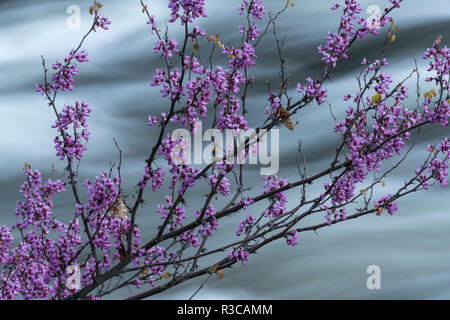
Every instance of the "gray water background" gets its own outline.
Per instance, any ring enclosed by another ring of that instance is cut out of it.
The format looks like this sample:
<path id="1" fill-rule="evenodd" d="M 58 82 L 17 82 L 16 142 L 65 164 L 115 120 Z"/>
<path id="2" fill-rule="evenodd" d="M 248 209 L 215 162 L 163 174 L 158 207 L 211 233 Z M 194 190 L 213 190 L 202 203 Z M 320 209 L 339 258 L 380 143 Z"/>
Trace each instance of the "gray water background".
<path id="1" fill-rule="evenodd" d="M 399 211 L 393 216 L 365 217 L 314 232 L 301 234 L 298 248 L 287 247 L 284 241 L 273 243 L 251 256 L 246 268 L 239 265 L 224 271 L 224 280 L 211 279 L 196 297 L 211 299 L 450 299 L 450 245 L 449 188 L 434 188 L 426 193 L 417 193 L 399 201 Z M 50 127 L 54 117 L 41 97 L 34 92 L 34 84 L 42 81 L 41 53 L 45 55 L 48 65 L 63 57 L 79 40 L 90 24 L 89 1 L 35 1 L 0 1 L 0 224 L 14 223 L 14 208 L 19 196 L 18 190 L 23 180 L 22 169 L 25 161 L 44 173 L 45 178 L 50 177 L 53 163 L 60 174 L 64 166 L 56 159 L 52 141 L 55 132 Z M 81 66 L 74 93 L 59 96 L 59 106 L 78 100 L 87 100 L 94 110 L 90 119 L 91 140 L 80 170 L 82 177 L 92 177 L 107 169 L 110 160 L 118 161 L 112 138 L 117 138 L 124 153 L 123 170 L 127 192 L 132 193 L 143 168 L 143 160 L 155 139 L 156 131 L 146 126 L 147 115 L 161 113 L 168 105 L 159 95 L 158 90 L 149 86 L 154 69 L 160 61 L 152 54 L 154 43 L 137 0 L 104 0 L 104 12 L 113 21 L 110 32 L 99 31 L 87 40 L 85 46 L 90 53 L 91 62 Z M 425 72 L 425 64 L 420 57 L 440 33 L 447 44 L 450 37 L 450 0 L 405 0 L 402 8 L 393 14 L 399 29 L 396 43 L 388 45 L 387 54 L 391 64 L 388 69 L 397 81 L 409 74 L 414 67 L 413 57 L 417 58 L 421 72 Z M 303 81 L 308 76 L 318 75 L 321 65 L 316 49 L 329 30 L 335 30 L 339 19 L 338 14 L 329 10 L 331 1 L 296 0 L 294 8 L 289 8 L 278 23 L 278 34 L 287 34 L 285 52 L 292 81 Z M 310 174 L 327 165 L 338 140 L 332 129 L 333 122 L 327 105 L 310 107 L 299 115 L 299 124 L 293 133 L 281 127 L 281 162 L 279 175 L 294 179 L 298 176 L 295 162 L 297 141 L 302 138 Z M 354 48 L 348 61 L 339 65 L 327 87 L 334 114 L 342 119 L 347 105 L 342 100 L 344 94 L 358 91 L 355 75 L 359 70 L 362 57 L 374 58 L 378 56 L 381 38 L 369 37 Z M 261 123 L 263 110 L 267 104 L 264 80 L 277 84 L 278 63 L 271 33 L 258 51 L 258 71 L 253 74 L 257 82 L 249 97 L 250 127 L 256 127 Z M 236 42 L 240 37 L 236 26 L 243 21 L 237 14 L 238 1 L 209 0 L 207 5 L 208 19 L 197 22 L 211 34 L 220 33 L 222 42 Z M 387 193 L 403 182 L 421 162 L 427 143 L 449 133 L 438 128 L 422 132 L 416 148 L 405 165 L 395 171 L 382 192 Z M 146 192 L 146 205 L 139 216 L 140 225 L 150 231 L 143 239 L 150 238 L 160 220 L 154 210 L 163 193 Z M 187 299 L 199 285 L 202 278 L 185 283 L 156 297 L 165 299 Z M 366 267 L 377 264 L 381 269 L 381 290 L 368 290 L 366 286 Z M 80 5 L 82 11 L 81 30 L 69 30 L 66 25 L 68 5 Z M 238 216 L 219 222 L 224 232 L 215 242 L 220 244 L 234 237 Z M 71 213 L 73 202 L 69 196 L 58 198 L 55 212 L 62 220 Z M 150 9 L 158 15 L 163 28 L 169 14 L 165 1 L 151 1 Z M 204 188 L 187 200 L 192 210 L 199 198 L 207 192 Z M 374 4 L 383 7 L 388 1 L 361 1 L 364 9 Z M 285 1 L 266 1 L 270 10 L 282 7 Z M 260 178 L 253 167 L 250 184 L 257 185 Z M 129 292 L 125 290 L 109 297 L 120 298 Z M 172 28 L 179 42 L 181 28 Z M 320 185 L 313 185 L 310 192 L 320 192 Z M 299 191 L 288 193 L 294 202 Z M 260 190 L 255 188 L 250 194 L 256 194 Z M 424 90 L 432 87 L 423 83 Z M 414 86 L 415 78 L 407 84 Z M 414 107 L 414 97 L 409 101 Z"/>

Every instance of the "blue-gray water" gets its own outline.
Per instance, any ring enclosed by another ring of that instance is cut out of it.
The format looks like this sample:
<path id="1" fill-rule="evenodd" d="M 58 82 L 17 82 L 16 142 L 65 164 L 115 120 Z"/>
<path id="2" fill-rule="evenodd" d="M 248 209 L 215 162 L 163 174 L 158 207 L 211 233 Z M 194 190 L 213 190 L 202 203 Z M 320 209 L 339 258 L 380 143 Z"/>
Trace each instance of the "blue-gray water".
<path id="1" fill-rule="evenodd" d="M 450 210 L 449 189 L 435 188 L 426 193 L 418 193 L 399 201 L 400 210 L 395 216 L 365 217 L 314 232 L 301 234 L 299 247 L 289 249 L 284 241 L 271 244 L 251 257 L 247 266 L 224 270 L 224 280 L 212 279 L 196 297 L 211 299 L 333 299 L 356 298 L 397 299 L 450 298 Z M 44 54 L 48 64 L 64 56 L 79 40 L 90 24 L 89 1 L 14 0 L 0 2 L 0 224 L 13 224 L 15 203 L 19 198 L 18 190 L 23 178 L 22 169 L 25 161 L 49 176 L 52 163 L 61 172 L 64 165 L 55 159 L 51 138 L 55 133 L 50 127 L 54 118 L 42 98 L 34 92 L 34 84 L 42 81 L 40 54 Z M 112 137 L 116 138 L 124 152 L 123 171 L 129 193 L 142 172 L 144 158 L 155 139 L 155 131 L 146 126 L 147 116 L 163 111 L 167 103 L 159 97 L 158 90 L 150 87 L 152 72 L 159 61 L 152 53 L 154 44 L 138 1 L 104 0 L 104 12 L 112 19 L 111 31 L 98 31 L 84 44 L 90 53 L 91 62 L 81 66 L 74 93 L 59 97 L 59 105 L 77 100 L 87 100 L 94 110 L 89 121 L 92 135 L 81 169 L 82 177 L 92 177 L 108 168 L 109 160 L 118 160 Z M 441 33 L 446 44 L 450 38 L 450 4 L 448 0 L 405 0 L 402 8 L 393 15 L 399 28 L 396 42 L 388 46 L 387 53 L 391 65 L 388 69 L 398 81 L 412 72 L 415 56 L 423 73 L 422 53 Z M 303 81 L 307 76 L 316 74 L 320 67 L 320 58 L 315 52 L 328 30 L 334 30 L 338 23 L 338 15 L 328 10 L 332 1 L 296 0 L 294 9 L 290 7 L 279 22 L 278 34 L 287 33 L 285 52 L 288 59 L 288 70 L 293 81 Z M 315 172 L 328 163 L 337 141 L 332 129 L 333 122 L 326 105 L 312 107 L 300 114 L 299 123 L 295 131 L 281 130 L 281 167 L 279 175 L 295 178 L 296 141 L 302 138 L 310 173 Z M 381 40 L 371 37 L 354 48 L 350 60 L 339 66 L 327 86 L 335 115 L 342 118 L 346 105 L 342 103 L 342 95 L 357 91 L 356 73 L 363 56 L 376 57 Z M 257 53 L 259 69 L 254 73 L 257 83 L 249 96 L 250 126 L 255 127 L 261 123 L 261 114 L 266 105 L 265 79 L 277 84 L 277 61 L 270 33 Z M 238 27 L 240 17 L 236 14 L 239 1 L 208 0 L 207 10 L 210 18 L 197 22 L 211 34 L 220 33 L 223 42 L 238 41 Z M 448 130 L 424 131 L 408 161 L 387 181 L 386 192 L 403 182 L 422 159 L 426 143 L 448 134 Z M 154 210 L 161 195 L 146 192 L 146 206 L 140 213 L 139 223 L 153 232 L 159 220 Z M 203 279 L 197 279 L 163 293 L 158 298 L 188 298 Z M 366 286 L 366 267 L 377 264 L 381 269 L 381 290 L 368 290 Z M 67 28 L 67 7 L 71 5 L 79 5 L 82 11 L 80 31 Z M 160 17 L 160 25 L 163 29 L 168 13 L 165 0 L 151 1 L 150 9 Z M 227 234 L 222 235 L 218 242 L 234 237 L 236 219 L 226 219 L 220 222 Z M 70 211 L 71 199 L 62 197 L 58 202 L 57 215 L 64 217 Z M 374 4 L 383 7 L 387 0 L 362 1 L 364 9 Z M 266 1 L 272 10 L 283 5 L 286 0 Z M 120 298 L 129 292 L 121 291 L 110 298 Z M 195 209 L 195 196 L 187 201 Z M 318 192 L 321 187 L 312 185 L 311 192 Z M 180 35 L 180 28 L 173 28 L 174 35 Z M 207 189 L 200 189 L 197 198 L 205 193 Z M 291 199 L 298 195 L 290 192 Z M 414 79 L 407 84 L 414 86 Z"/>

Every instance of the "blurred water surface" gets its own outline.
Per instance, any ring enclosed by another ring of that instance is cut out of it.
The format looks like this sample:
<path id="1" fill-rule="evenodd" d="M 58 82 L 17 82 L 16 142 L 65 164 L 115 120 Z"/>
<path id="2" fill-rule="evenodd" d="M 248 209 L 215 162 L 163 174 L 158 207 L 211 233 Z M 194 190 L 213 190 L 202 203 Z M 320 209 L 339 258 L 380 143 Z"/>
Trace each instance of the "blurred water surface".
<path id="1" fill-rule="evenodd" d="M 430 192 L 415 194 L 399 202 L 400 211 L 394 216 L 364 217 L 322 230 L 301 235 L 299 247 L 289 249 L 284 241 L 273 243 L 251 257 L 247 266 L 224 270 L 224 280 L 213 280 L 195 297 L 210 299 L 366 299 L 450 299 L 450 215 L 449 189 L 434 188 Z M 54 134 L 50 126 L 53 121 L 52 114 L 41 97 L 34 92 L 34 84 L 42 81 L 41 53 L 49 64 L 64 57 L 90 26 L 89 1 L 9 0 L 0 2 L 0 180 L 0 224 L 14 223 L 14 208 L 19 196 L 18 190 L 23 180 L 22 168 L 25 161 L 50 176 L 53 163 L 60 174 L 64 167 L 55 157 L 51 138 Z M 163 112 L 168 104 L 159 97 L 158 90 L 149 86 L 154 69 L 161 61 L 152 54 L 154 44 L 138 1 L 104 0 L 104 12 L 113 21 L 110 32 L 98 31 L 85 43 L 91 62 L 81 66 L 74 93 L 59 96 L 59 105 L 77 100 L 87 100 L 94 110 L 90 119 L 91 140 L 80 171 L 83 178 L 92 177 L 107 169 L 110 160 L 117 161 L 118 155 L 111 138 L 116 137 L 124 153 L 123 168 L 127 193 L 132 193 L 143 168 L 143 160 L 155 139 L 156 132 L 146 126 L 147 115 Z M 402 8 L 393 14 L 399 28 L 396 43 L 388 45 L 387 55 L 392 65 L 388 69 L 397 81 L 403 78 L 414 68 L 414 56 L 418 61 L 420 69 L 425 72 L 425 64 L 421 60 L 423 52 L 442 33 L 445 43 L 450 37 L 450 2 L 446 0 L 433 0 L 432 4 L 419 0 L 405 0 Z M 317 75 L 321 66 L 316 50 L 328 30 L 336 30 L 339 18 L 338 14 L 329 10 L 332 1 L 296 0 L 278 22 L 278 33 L 286 36 L 285 52 L 292 81 L 304 81 L 305 77 Z M 338 140 L 332 129 L 334 122 L 326 105 L 310 107 L 300 115 L 299 124 L 293 133 L 281 128 L 281 166 L 279 175 L 294 178 L 298 175 L 295 162 L 297 140 L 302 139 L 310 173 L 315 172 L 328 163 Z M 378 57 L 381 38 L 370 37 L 354 47 L 349 60 L 339 66 L 328 83 L 329 101 L 336 116 L 342 118 L 346 107 L 341 101 L 344 94 L 358 91 L 355 75 L 359 70 L 362 57 Z M 277 83 L 278 62 L 271 33 L 257 50 L 259 70 L 254 73 L 256 84 L 249 96 L 250 127 L 260 125 L 267 98 L 264 82 Z M 244 22 L 237 12 L 239 1 L 209 0 L 207 5 L 208 19 L 197 22 L 211 34 L 221 33 L 222 43 L 239 41 L 238 25 Z M 448 134 L 447 130 L 422 131 L 415 150 L 404 167 L 400 167 L 387 182 L 386 193 L 403 182 L 420 162 L 427 142 Z M 141 226 L 152 232 L 160 221 L 154 209 L 162 194 L 147 192 L 145 205 L 138 218 Z M 165 299 L 188 298 L 203 279 L 197 279 L 157 296 Z M 382 290 L 368 290 L 366 286 L 366 267 L 374 264 L 380 266 L 382 273 Z M 81 7 L 81 30 L 71 30 L 65 25 L 69 16 L 65 11 L 71 4 Z M 156 13 L 163 29 L 168 16 L 167 0 L 151 1 L 151 11 Z M 55 213 L 63 219 L 72 211 L 73 200 L 67 195 L 58 199 Z M 234 236 L 236 221 L 236 217 L 219 222 L 227 233 L 215 240 L 218 245 Z M 189 207 L 194 208 L 207 189 L 199 189 L 197 194 L 188 198 Z M 385 6 L 386 0 L 361 1 L 364 9 L 374 5 Z M 270 10 L 280 8 L 286 1 L 266 1 Z M 258 185 L 260 177 L 255 174 L 249 176 L 250 185 Z M 182 29 L 170 27 L 172 34 L 180 39 Z M 129 293 L 126 289 L 109 297 L 118 299 Z M 320 185 L 312 185 L 309 192 L 320 192 Z M 294 201 L 298 194 L 290 191 L 289 196 Z M 150 233 L 144 235 L 144 240 L 152 237 Z M 415 78 L 407 84 L 414 85 Z M 414 106 L 414 96 L 409 102 Z"/>

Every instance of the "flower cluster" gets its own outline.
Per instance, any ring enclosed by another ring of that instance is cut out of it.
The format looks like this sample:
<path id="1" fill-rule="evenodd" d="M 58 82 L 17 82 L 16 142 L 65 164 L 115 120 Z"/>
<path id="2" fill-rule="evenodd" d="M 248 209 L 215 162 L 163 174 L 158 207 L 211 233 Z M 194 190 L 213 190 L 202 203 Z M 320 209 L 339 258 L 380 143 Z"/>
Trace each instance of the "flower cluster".
<path id="1" fill-rule="evenodd" d="M 448 184 L 447 179 L 448 173 L 447 171 L 449 167 L 448 160 L 448 158 L 446 158 L 447 161 L 436 158 L 431 161 L 427 166 L 428 169 L 433 178 L 440 183 L 441 186 L 447 186 Z"/>
<path id="2" fill-rule="evenodd" d="M 339 58 L 348 59 L 347 52 L 351 44 L 354 39 L 364 39 L 369 34 L 378 35 L 378 28 L 372 28 L 372 22 L 359 15 L 363 10 L 361 7 L 359 2 L 355 0 L 346 0 L 343 6 L 343 14 L 341 17 L 341 21 L 339 31 L 334 33 L 328 30 L 328 35 L 326 39 L 326 44 L 318 46 L 318 53 L 322 55 L 322 61 L 327 64 L 331 64 L 335 68 Z M 386 25 L 391 19 L 387 15 L 383 15 L 377 24 L 380 28 Z M 331 9 L 336 11 L 341 5 L 334 3 Z M 391 1 L 394 7 L 398 7 L 401 1 Z M 390 10 L 389 7 L 385 9 L 386 12 Z"/>
<path id="3" fill-rule="evenodd" d="M 242 248 L 237 249 L 239 250 L 232 249 L 229 254 L 229 259 L 231 260 L 236 259 L 237 261 L 241 261 L 242 265 L 246 266 L 245 265 L 245 264 L 248 260 L 249 252 Z"/>
<path id="4" fill-rule="evenodd" d="M 171 17 L 168 22 L 174 22 L 178 19 L 180 19 L 182 25 L 188 22 L 192 22 L 195 19 L 202 17 L 208 17 L 204 9 L 205 4 L 205 0 L 169 0 L 169 4 L 168 6 L 171 10 Z M 180 9 L 183 9 L 182 13 L 180 13 Z"/>
<path id="5" fill-rule="evenodd" d="M 156 190 L 161 188 L 163 184 L 165 172 L 162 168 L 158 168 L 154 170 L 151 167 L 147 166 L 145 168 L 145 173 L 143 177 L 139 182 L 138 184 L 141 189 L 144 189 L 150 180 L 151 180 L 152 184 L 152 191 L 155 192 Z"/>
<path id="6" fill-rule="evenodd" d="M 87 118 L 92 110 L 91 110 L 86 102 L 81 102 L 76 101 L 74 106 L 70 105 L 66 105 L 63 109 L 52 127 L 58 129 L 59 135 L 54 140 L 57 156 L 61 158 L 59 159 L 63 161 L 66 157 L 72 161 L 74 157 L 78 160 L 81 160 L 83 153 L 87 149 L 86 145 L 89 139 L 90 132 L 87 129 Z M 69 131 L 69 127 L 71 127 L 72 135 Z"/>
<path id="7" fill-rule="evenodd" d="M 174 38 L 170 38 L 165 44 L 162 40 L 158 40 L 154 48 L 154 53 L 156 54 L 162 51 L 162 55 L 167 58 L 171 58 L 173 55 L 173 53 L 177 53 L 179 52 L 178 48 L 178 44 L 175 40 Z"/>
<path id="8" fill-rule="evenodd" d="M 26 169 L 26 180 L 19 190 L 25 200 L 17 203 L 15 212 L 17 219 L 16 225 L 9 229 L 0 225 L 0 264 L 2 268 L 0 272 L 0 299 L 13 299 L 19 295 L 26 299 L 53 299 L 65 297 L 74 292 L 64 285 L 68 277 L 66 273 L 66 267 L 75 263 L 77 248 L 81 245 L 80 228 L 77 217 L 67 225 L 55 219 L 52 211 L 53 205 L 52 199 L 56 194 L 64 192 L 64 183 L 59 180 L 43 182 L 41 173 L 36 170 Z M 17 228 L 22 236 L 22 240 L 13 248 L 14 240 L 12 233 Z"/>
<path id="9" fill-rule="evenodd" d="M 324 100 L 328 97 L 327 94 L 327 89 L 322 89 L 322 85 L 320 81 L 318 80 L 314 81 L 309 76 L 306 80 L 308 85 L 304 86 L 303 86 L 299 83 L 297 84 L 297 88 L 296 88 L 299 93 L 305 92 L 305 94 L 306 98 L 310 100 L 315 99 L 318 105 L 320 105 L 326 101 Z"/>
<path id="10" fill-rule="evenodd" d="M 298 246 L 297 238 L 298 240 L 298 232 L 296 230 L 292 230 L 294 231 L 289 232 L 287 237 L 286 240 L 287 245 L 289 245 L 295 247 L 297 244 Z"/>
<path id="11" fill-rule="evenodd" d="M 212 231 L 214 230 L 218 230 L 218 224 L 217 220 L 215 216 L 217 214 L 217 210 L 214 206 L 210 205 L 209 204 L 205 211 L 203 219 L 205 220 L 199 230 L 199 234 L 203 237 L 207 237 L 212 235 Z M 199 219 L 201 215 L 201 212 L 197 210 L 194 210 L 194 212 L 196 219 Z"/>
<path id="12" fill-rule="evenodd" d="M 229 183 L 227 178 L 225 177 L 223 177 L 220 181 L 217 189 L 220 194 L 224 196 L 228 196 L 230 193 L 230 183 Z M 217 172 L 215 172 L 209 176 L 209 180 L 208 184 L 214 187 L 216 184 L 219 178 L 219 173 Z"/>
<path id="13" fill-rule="evenodd" d="M 172 222 L 169 226 L 169 230 L 171 231 L 175 230 L 178 226 L 182 226 L 182 221 L 186 218 L 184 206 L 180 205 L 173 209 Z M 168 205 L 164 205 L 158 204 L 158 209 L 155 211 L 161 214 L 161 219 L 167 219 L 170 208 L 174 205 L 170 196 L 166 196 L 165 199 Z"/>
<path id="14" fill-rule="evenodd" d="M 97 17 L 96 26 L 101 28 L 105 30 L 109 30 L 109 26 L 111 23 L 111 21 L 107 17 L 103 15 L 100 15 Z"/>
<path id="15" fill-rule="evenodd" d="M 196 180 L 196 177 L 200 171 L 200 169 L 196 169 L 191 165 L 186 163 L 183 159 L 186 148 L 183 146 L 178 146 L 185 141 L 181 136 L 178 140 L 174 140 L 169 134 L 162 142 L 159 148 L 158 153 L 163 156 L 171 168 L 168 170 L 172 174 L 172 178 L 170 182 L 170 189 L 174 189 L 178 181 L 180 185 L 177 192 L 181 195 L 189 188 L 193 187 Z"/>
<path id="16" fill-rule="evenodd" d="M 391 216 L 392 215 L 397 211 L 398 207 L 396 203 L 391 201 L 391 199 L 392 195 L 386 195 L 381 198 L 380 199 L 375 201 L 375 203 L 374 208 L 378 211 L 375 213 L 379 216 L 382 212 L 385 208 Z"/>
<path id="17" fill-rule="evenodd" d="M 90 230 L 95 230 L 90 239 L 86 239 L 86 242 L 102 252 L 101 259 L 97 257 L 92 257 L 82 265 L 82 282 L 83 286 L 90 284 L 96 276 L 98 272 L 103 272 L 109 269 L 114 261 L 124 259 L 125 247 L 123 243 L 127 238 L 128 233 L 130 229 L 130 219 L 124 213 L 123 215 L 113 214 L 114 208 L 120 201 L 119 192 L 121 181 L 118 176 L 111 178 L 106 173 L 102 173 L 92 181 L 87 179 L 84 184 L 86 188 L 86 194 L 90 197 L 84 206 L 77 205 L 76 213 L 87 217 Z M 137 248 L 140 244 L 140 237 L 139 228 L 135 225 L 131 230 L 132 244 L 131 253 L 138 254 Z"/>
<path id="18" fill-rule="evenodd" d="M 236 232 L 236 234 L 238 237 L 242 235 L 244 232 L 244 234 L 248 232 L 248 231 L 251 227 L 255 221 L 255 220 L 254 216 L 250 215 L 248 215 L 245 220 L 241 220 L 238 226 L 238 228 Z"/>
<path id="19" fill-rule="evenodd" d="M 245 28 L 244 25 L 239 25 L 239 29 L 240 33 L 244 34 L 244 37 L 245 35 L 247 41 L 253 41 L 257 39 L 258 38 L 261 31 L 258 27 L 256 23 L 251 23 L 248 29 Z"/>
<path id="20" fill-rule="evenodd" d="M 265 211 L 265 217 L 269 216 L 275 219 L 282 215 L 286 213 L 286 208 L 287 198 L 286 193 L 283 191 L 276 193 L 270 197 L 271 203 L 269 207 Z M 275 175 L 271 176 L 263 176 L 264 183 L 263 188 L 263 194 L 267 194 L 287 185 L 286 178 L 280 179 Z"/>
<path id="21" fill-rule="evenodd" d="M 251 1 L 246 0 L 242 0 L 241 6 L 238 9 L 240 15 L 244 14 L 244 12 L 248 12 L 252 15 L 254 19 L 258 20 L 262 20 L 263 16 L 268 13 L 267 12 L 263 4 L 263 0 L 249 0 Z"/>
<path id="22" fill-rule="evenodd" d="M 449 90 L 449 83 L 448 79 L 450 68 L 450 49 L 446 46 L 442 47 L 440 46 L 442 39 L 441 35 L 434 43 L 432 47 L 427 49 L 423 57 L 426 60 L 430 60 L 429 65 L 428 71 L 436 74 L 426 78 L 426 82 L 433 82 L 437 85 L 442 83 L 444 89 Z"/>
<path id="23" fill-rule="evenodd" d="M 247 198 L 238 202 L 238 205 L 243 205 L 243 208 L 241 209 L 246 210 L 247 208 L 247 207 L 254 203 L 254 199 L 250 197 L 247 197 Z"/>
<path id="24" fill-rule="evenodd" d="M 374 170 L 379 171 L 383 161 L 392 157 L 394 153 L 399 154 L 411 136 L 410 130 L 418 126 L 428 123 L 439 123 L 443 126 L 447 126 L 450 115 L 449 101 L 437 102 L 434 108 L 429 107 L 435 94 L 433 90 L 426 93 L 423 105 L 423 114 L 417 110 L 408 110 L 403 104 L 408 97 L 408 88 L 402 83 L 393 88 L 391 75 L 381 71 L 382 67 L 388 65 L 386 60 L 377 60 L 371 64 L 366 58 L 362 64 L 367 65 L 366 74 L 374 73 L 369 82 L 369 87 L 373 87 L 375 95 L 370 98 L 357 93 L 353 98 L 354 105 L 348 106 L 346 119 L 337 123 L 334 130 L 340 133 L 348 148 L 350 155 L 346 158 L 352 162 L 352 167 L 333 183 L 326 183 L 325 188 L 330 195 L 332 207 L 322 206 L 322 210 L 327 210 L 326 219 L 331 222 L 331 214 L 335 214 L 335 218 L 342 219 L 342 217 L 337 215 L 335 206 L 345 204 L 353 198 L 356 184 L 364 182 L 369 172 Z M 448 67 L 449 61 L 444 56 L 449 54 L 446 49 L 440 51 L 438 38 L 432 49 L 428 49 L 423 59 L 428 59 L 437 55 L 440 61 L 447 61 L 447 67 L 439 62 L 439 66 L 435 69 L 436 59 L 431 62 L 429 71 L 435 71 L 439 77 L 448 74 Z M 447 185 L 446 178 L 448 166 L 448 158 L 444 159 L 434 158 L 427 166 L 431 176 L 443 186 Z M 420 175 L 419 180 L 424 189 L 428 186 L 428 177 L 418 169 L 416 173 Z M 391 214 L 397 209 L 395 203 L 390 203 L 383 207 Z M 444 139 L 437 151 L 445 153 L 447 149 L 447 140 Z M 382 203 L 388 201 L 390 197 L 385 197 L 376 203 L 376 208 L 382 208 Z M 343 99 L 348 102 L 353 96 L 347 95 Z M 429 152 L 436 152 L 433 147 Z M 371 125 L 368 119 L 373 119 Z"/>
<path id="25" fill-rule="evenodd" d="M 337 222 L 346 220 L 346 209 L 344 208 L 340 208 L 339 210 L 334 207 L 330 208 L 328 208 L 328 206 L 324 204 L 323 203 L 320 207 L 321 210 L 325 210 L 326 211 L 325 218 L 326 219 L 329 226 L 334 222 L 335 223 Z"/>

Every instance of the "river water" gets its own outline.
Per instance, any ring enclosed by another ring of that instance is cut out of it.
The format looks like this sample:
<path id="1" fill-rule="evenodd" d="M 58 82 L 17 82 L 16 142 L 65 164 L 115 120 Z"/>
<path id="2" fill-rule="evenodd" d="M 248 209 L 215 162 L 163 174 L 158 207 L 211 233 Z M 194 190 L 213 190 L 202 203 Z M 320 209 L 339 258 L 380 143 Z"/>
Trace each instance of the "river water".
<path id="1" fill-rule="evenodd" d="M 450 212 L 449 188 L 434 188 L 428 192 L 415 194 L 399 201 L 399 211 L 393 216 L 365 217 L 302 235 L 296 248 L 287 247 L 284 241 L 273 243 L 251 256 L 246 268 L 239 265 L 224 271 L 224 280 L 211 279 L 196 297 L 212 299 L 450 299 Z M 14 208 L 19 196 L 18 190 L 23 180 L 23 168 L 25 161 L 50 176 L 52 163 L 60 173 L 64 166 L 56 160 L 52 143 L 52 115 L 42 98 L 34 92 L 34 84 L 42 81 L 41 53 L 49 64 L 65 55 L 89 27 L 90 19 L 88 12 L 90 1 L 78 0 L 66 1 L 2 0 L 0 6 L 0 224 L 14 223 Z M 107 169 L 110 160 L 118 161 L 112 138 L 116 138 L 124 152 L 123 171 L 127 191 L 131 194 L 143 168 L 143 161 L 156 137 L 156 132 L 146 126 L 147 115 L 161 113 L 167 105 L 156 89 L 149 87 L 154 68 L 161 62 L 152 53 L 154 44 L 138 1 L 104 0 L 104 12 L 113 22 L 109 32 L 98 31 L 85 43 L 91 62 L 82 66 L 73 93 L 60 96 L 59 105 L 77 100 L 88 100 L 94 110 L 90 119 L 91 140 L 80 171 L 82 177 L 92 177 Z M 421 58 L 424 51 L 442 33 L 445 43 L 450 37 L 450 0 L 405 0 L 402 8 L 393 14 L 398 29 L 396 42 L 388 46 L 387 55 L 392 64 L 388 69 L 397 81 L 409 74 L 414 67 L 414 56 L 418 61 L 420 69 L 425 72 L 425 64 Z M 293 81 L 302 81 L 307 77 L 317 75 L 320 69 L 320 58 L 315 52 L 328 30 L 335 30 L 340 17 L 329 9 L 332 1 L 295 0 L 295 7 L 290 7 L 278 23 L 278 34 L 286 34 L 285 54 L 288 60 L 288 70 Z M 297 139 L 302 139 L 309 172 L 314 173 L 329 162 L 337 142 L 328 105 L 306 109 L 298 118 L 299 124 L 293 132 L 280 128 L 280 175 L 294 179 L 297 175 L 295 160 Z M 342 96 L 357 91 L 355 75 L 360 69 L 359 62 L 365 56 L 374 59 L 379 51 L 380 38 L 369 37 L 354 48 L 348 61 L 339 65 L 327 87 L 334 114 L 342 119 L 346 106 L 342 102 Z M 264 81 L 276 82 L 278 63 L 272 37 L 269 33 L 258 51 L 258 71 L 254 73 L 256 84 L 249 96 L 250 127 L 260 125 L 267 98 Z M 222 43 L 239 41 L 237 25 L 242 22 L 237 13 L 238 1 L 208 0 L 207 11 L 210 17 L 198 23 L 211 34 L 220 33 Z M 448 134 L 448 130 L 436 129 L 421 132 L 416 148 L 405 165 L 400 167 L 386 182 L 385 193 L 402 183 L 420 163 L 427 143 Z M 139 217 L 140 225 L 150 231 L 143 239 L 150 238 L 159 222 L 155 209 L 163 193 L 146 192 L 146 203 Z M 163 299 L 187 299 L 203 279 L 196 279 L 159 295 Z M 375 264 L 381 268 L 381 290 L 368 290 L 366 268 Z M 220 222 L 225 233 L 215 240 L 218 245 L 234 236 L 237 216 Z M 80 29 L 69 29 L 67 8 L 72 5 L 82 8 Z M 71 212 L 72 200 L 68 195 L 58 198 L 55 213 L 63 219 Z M 167 1 L 151 1 L 150 9 L 160 17 L 162 28 L 168 16 Z M 193 209 L 207 190 L 199 189 L 197 193 L 186 200 Z M 361 1 L 363 9 L 373 5 L 384 6 L 387 0 Z M 272 11 L 281 7 L 286 1 L 266 1 Z M 261 179 L 256 173 L 248 177 L 250 185 L 256 185 Z M 110 298 L 122 298 L 129 290 L 114 293 Z M 321 185 L 312 185 L 309 192 L 319 192 Z M 174 35 L 180 37 L 180 28 L 171 28 Z M 289 193 L 290 200 L 298 197 L 298 191 Z M 407 84 L 414 86 L 414 79 Z M 413 96 L 409 103 L 416 103 Z"/>

